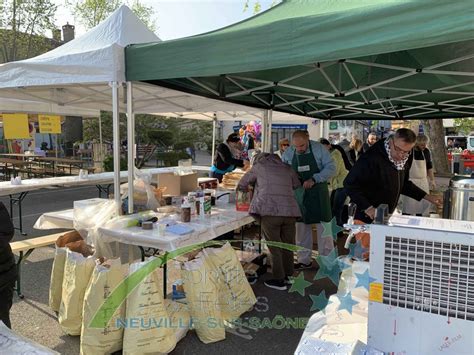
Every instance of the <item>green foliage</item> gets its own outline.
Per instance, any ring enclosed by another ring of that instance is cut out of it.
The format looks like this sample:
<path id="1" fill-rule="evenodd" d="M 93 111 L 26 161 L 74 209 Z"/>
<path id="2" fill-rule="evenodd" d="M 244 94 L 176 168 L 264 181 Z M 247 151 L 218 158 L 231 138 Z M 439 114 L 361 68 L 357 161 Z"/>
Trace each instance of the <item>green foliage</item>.
<path id="1" fill-rule="evenodd" d="M 162 166 L 168 167 L 171 166 L 176 166 L 178 165 L 178 161 L 182 159 L 189 159 L 190 157 L 186 152 L 182 151 L 173 151 L 171 152 L 161 152 L 157 153 L 156 157 L 158 162 L 162 161 Z"/>
<path id="2" fill-rule="evenodd" d="M 258 0 L 254 0 L 252 8 L 253 8 L 253 14 L 258 14 L 262 9 L 262 5 L 260 1 Z M 243 10 L 244 12 L 248 10 L 250 6 L 251 0 L 246 0 L 244 4 L 244 8 Z M 272 7 L 276 5 L 280 2 L 282 2 L 279 0 L 273 0 L 269 7 Z"/>
<path id="3" fill-rule="evenodd" d="M 0 0 L 0 62 L 7 62 L 29 58 L 43 53 L 54 48 L 53 42 L 46 37 L 46 31 L 54 29 L 55 15 L 57 7 L 52 0 Z"/>
<path id="4" fill-rule="evenodd" d="M 474 118 L 470 117 L 472 118 L 460 118 L 454 119 L 454 126 L 457 130 L 458 133 L 465 135 L 471 135 L 471 132 L 474 132 Z"/>
<path id="5" fill-rule="evenodd" d="M 86 28 L 89 29 L 97 25 L 106 18 L 122 4 L 126 4 L 149 29 L 154 32 L 156 28 L 155 20 L 153 19 L 154 13 L 153 7 L 144 5 L 140 0 L 131 0 L 127 1 L 119 0 L 66 0 L 66 5 L 71 9 L 73 13 Z"/>
<path id="6" fill-rule="evenodd" d="M 159 147 L 161 151 L 171 150 L 174 151 L 184 151 L 186 147 L 206 145 L 209 151 L 212 145 L 212 122 L 171 118 L 153 115 L 137 114 L 135 118 L 135 131 L 136 135 L 135 140 L 138 145 L 154 145 Z M 99 120 L 95 118 L 83 120 L 84 141 L 99 142 Z M 101 116 L 103 143 L 112 143 L 112 112 L 101 111 Z M 127 130 L 127 124 L 126 115 L 120 114 L 120 141 L 126 140 Z M 153 156 L 149 155 L 136 165 L 140 166 Z M 178 161 L 173 156 L 166 161 Z"/>
<path id="7" fill-rule="evenodd" d="M 168 147 L 173 145 L 174 137 L 173 132 L 163 129 L 154 129 L 156 130 L 151 130 L 148 132 L 148 136 L 150 143 L 164 147 Z"/>
<path id="8" fill-rule="evenodd" d="M 114 171 L 113 162 L 113 156 L 111 155 L 107 155 L 104 159 L 103 164 L 103 168 L 105 172 L 109 172 Z M 120 171 L 127 170 L 128 165 L 127 160 L 123 157 L 121 157 L 120 162 Z"/>

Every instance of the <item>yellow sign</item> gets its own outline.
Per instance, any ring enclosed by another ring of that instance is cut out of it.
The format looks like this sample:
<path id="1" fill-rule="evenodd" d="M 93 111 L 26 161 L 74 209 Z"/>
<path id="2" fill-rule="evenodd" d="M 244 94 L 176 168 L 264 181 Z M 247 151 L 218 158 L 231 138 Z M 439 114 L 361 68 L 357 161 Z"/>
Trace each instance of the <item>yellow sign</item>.
<path id="1" fill-rule="evenodd" d="M 30 139 L 28 119 L 28 114 L 10 114 L 4 113 L 3 116 L 4 138 L 7 139 Z"/>
<path id="2" fill-rule="evenodd" d="M 39 115 L 38 117 L 39 127 L 40 133 L 47 133 L 60 134 L 61 132 L 61 123 L 60 116 L 48 115 Z"/>
<path id="3" fill-rule="evenodd" d="M 372 282 L 369 287 L 369 301 L 377 302 L 382 303 L 383 301 L 383 285 L 382 283 L 378 283 Z"/>

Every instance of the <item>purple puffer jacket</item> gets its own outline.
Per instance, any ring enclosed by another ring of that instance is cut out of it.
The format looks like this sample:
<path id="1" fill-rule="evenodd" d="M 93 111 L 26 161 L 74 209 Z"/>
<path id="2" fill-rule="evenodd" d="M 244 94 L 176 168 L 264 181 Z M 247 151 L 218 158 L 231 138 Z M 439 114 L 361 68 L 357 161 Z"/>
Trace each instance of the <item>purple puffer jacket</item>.
<path id="1" fill-rule="evenodd" d="M 295 198 L 293 190 L 301 185 L 297 175 L 291 167 L 281 161 L 277 155 L 268 153 L 261 153 L 255 160 L 253 167 L 243 176 L 239 183 L 239 188 L 244 189 L 251 185 L 255 185 L 254 194 L 249 210 L 249 214 L 264 216 L 299 217 L 301 216 L 300 210 Z"/>

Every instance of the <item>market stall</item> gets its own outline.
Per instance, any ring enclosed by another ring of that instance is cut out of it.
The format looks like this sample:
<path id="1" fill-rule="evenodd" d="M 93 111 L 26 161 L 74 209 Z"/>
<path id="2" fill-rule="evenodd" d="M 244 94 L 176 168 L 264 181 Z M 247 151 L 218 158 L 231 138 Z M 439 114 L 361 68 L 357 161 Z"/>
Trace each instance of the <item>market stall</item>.
<path id="1" fill-rule="evenodd" d="M 474 24 L 473 20 L 474 11 L 470 1 L 429 4 L 420 1 L 392 2 L 374 0 L 362 3 L 341 1 L 313 2 L 285 1 L 258 16 L 225 28 L 196 36 L 173 41 L 132 45 L 126 48 L 127 81 L 152 84 L 233 103 L 243 104 L 272 111 L 301 114 L 320 119 L 424 119 L 460 117 L 470 117 L 474 114 L 473 105 Z M 384 327 L 373 326 L 377 339 L 368 340 L 377 347 L 385 341 L 381 350 L 417 353 L 437 351 L 434 346 L 411 341 L 414 334 L 420 334 L 425 314 L 414 313 L 411 318 L 412 324 L 404 323 L 405 329 L 400 334 L 392 319 L 395 312 L 404 312 L 398 301 L 390 304 L 393 312 L 387 311 L 384 319 L 377 318 L 377 323 L 384 323 Z M 447 306 L 448 321 L 439 319 L 439 331 L 447 333 L 444 344 L 439 336 L 439 349 L 445 349 L 458 339 L 458 330 L 466 334 L 472 332 L 472 324 L 465 323 L 457 328 L 448 324 L 458 324 L 450 316 L 449 299 L 436 300 Z M 445 288 L 444 293 L 458 294 L 461 285 L 447 276 L 440 286 Z M 441 239 L 443 247 L 447 233 L 435 219 L 427 219 Z M 473 231 L 465 231 L 457 239 L 464 240 L 458 248 L 471 248 Z M 382 275 L 384 282 L 373 286 L 374 297 L 385 297 L 386 275 Z M 385 245 L 380 245 L 377 253 L 379 262 L 383 258 Z M 399 254 L 394 263 L 407 262 L 406 254 Z M 460 345 L 456 349 L 473 349 L 468 336 L 464 348 Z M 424 308 L 423 287 L 417 300 Z M 235 54 L 236 49 L 245 52 L 245 61 Z M 470 192 L 463 188 L 462 195 L 469 200 Z M 419 232 L 407 225 L 406 230 L 415 235 Z M 450 270 L 449 261 L 439 272 Z M 202 56 L 191 55 L 201 49 Z M 381 265 L 377 265 L 377 274 L 382 271 Z M 318 352 L 316 346 L 309 353 Z M 213 50 L 202 51 L 205 47 Z"/>
<path id="2" fill-rule="evenodd" d="M 94 185 L 98 188 L 99 198 L 103 192 L 107 197 L 110 191 L 110 187 L 114 182 L 114 172 L 106 172 L 104 173 L 92 174 L 73 176 L 66 176 L 46 178 L 19 179 L 13 182 L 9 181 L 4 181 L 0 182 L 0 196 L 9 196 L 10 202 L 10 215 L 12 219 L 14 216 L 13 206 L 18 205 L 19 221 L 19 230 L 23 235 L 22 216 L 22 202 L 30 191 L 54 187 L 64 187 L 87 186 Z M 169 173 L 174 174 L 178 168 L 158 168 L 144 169 L 144 173 L 154 176 L 158 174 Z M 120 182 L 125 182 L 128 178 L 128 172 L 123 170 L 120 174 Z M 196 166 L 191 167 L 196 171 L 207 172 L 209 167 Z M 16 165 L 21 164 L 21 165 L 28 164 L 17 160 L 10 160 Z M 0 163 L 3 161 L 0 158 Z"/>
<path id="3" fill-rule="evenodd" d="M 54 105 L 79 107 L 87 109 L 113 111 L 114 172 L 115 170 L 114 190 L 118 205 L 120 204 L 119 179 L 119 161 L 120 149 L 118 112 L 127 112 L 129 120 L 128 136 L 133 138 L 133 114 L 138 113 L 172 113 L 178 118 L 181 112 L 192 112 L 215 113 L 219 118 L 221 111 L 229 115 L 247 112 L 261 113 L 262 109 L 254 109 L 197 96 L 148 84 L 125 85 L 125 72 L 124 47 L 132 43 L 142 43 L 159 41 L 158 37 L 149 30 L 145 26 L 127 6 L 121 6 L 105 20 L 87 33 L 53 50 L 34 58 L 2 64 L 0 68 L 0 97 L 24 101 L 34 100 Z M 133 139 L 129 137 L 129 160 L 133 162 Z M 130 163 L 129 181 L 133 181 L 133 163 Z M 127 107 L 127 102 L 131 102 L 132 96 L 134 103 L 133 110 Z"/>
<path id="4" fill-rule="evenodd" d="M 140 345 L 144 341 L 141 337 L 129 339 L 129 326 L 121 330 L 115 318 L 102 320 L 99 324 L 92 325 L 94 314 L 112 314 L 111 309 L 123 312 L 129 317 L 135 310 L 134 302 L 137 297 L 129 284 L 139 276 L 138 294 L 149 295 L 147 300 L 141 302 L 138 309 L 140 318 L 145 310 L 150 317 L 170 317 L 170 305 L 181 307 L 188 318 L 178 329 L 182 333 L 175 341 L 173 337 L 168 339 L 172 344 L 164 350 L 167 354 L 188 331 L 191 314 L 193 327 L 202 342 L 207 343 L 223 340 L 225 335 L 224 321 L 228 322 L 252 308 L 256 300 L 235 249 L 229 244 L 215 242 L 211 244 L 220 248 L 204 248 L 208 242 L 221 235 L 254 222 L 253 218 L 245 211 L 236 211 L 236 202 L 229 199 L 229 191 L 217 190 L 215 207 L 211 203 L 211 195 L 207 195 L 208 190 L 201 190 L 196 179 L 194 189 L 185 194 L 183 205 L 179 196 L 162 199 L 170 203 L 156 209 L 119 217 L 114 211 L 114 201 L 105 199 L 74 201 L 74 209 L 43 214 L 36 223 L 35 228 L 45 229 L 54 228 L 74 228 L 77 232 L 67 233 L 59 238 L 56 244 L 56 255 L 53 267 L 50 292 L 50 306 L 59 312 L 59 324 L 68 335 L 81 335 L 81 351 L 94 354 L 94 345 L 108 347 L 112 342 L 107 340 L 109 332 L 116 332 L 113 343 L 114 348 L 126 350 Z M 94 276 L 89 280 L 91 268 L 87 276 L 79 271 L 79 262 L 84 267 L 92 260 L 99 259 L 101 264 L 119 263 L 121 253 L 111 248 L 110 243 L 119 242 L 123 245 L 138 246 L 142 252 L 142 262 L 135 262 L 129 247 L 129 264 L 125 263 L 125 268 L 130 269 L 128 278 L 122 284 L 117 281 L 117 288 L 111 288 L 115 292 L 122 287 L 130 293 L 120 306 L 116 301 L 108 304 L 115 297 L 94 286 Z M 173 285 L 172 298 L 187 296 L 185 305 L 168 300 L 171 281 Z M 72 311 L 71 299 L 76 302 L 84 302 L 84 312 Z M 199 322 L 210 317 L 221 320 L 217 326 L 204 325 Z M 153 270 L 143 275 L 153 265 L 164 268 L 162 275 Z M 67 235 L 80 240 L 63 245 L 62 241 Z M 152 247 L 154 255 L 146 260 L 144 250 Z M 195 202 L 195 190 L 205 194 Z M 177 262 L 182 267 L 169 270 L 169 265 Z M 95 340 L 91 342 L 89 332 L 98 332 Z M 102 303 L 91 304 L 91 297 L 100 299 Z M 159 327 L 165 333 L 177 327 Z M 86 312 L 89 306 L 98 313 Z M 203 303 L 203 296 L 213 304 Z M 67 266 L 76 262 L 76 269 Z M 141 333 L 147 331 L 139 327 Z M 190 207 L 191 200 L 195 208 Z M 153 309 L 146 310 L 153 304 Z M 103 333 L 102 328 L 109 330 Z M 90 286 L 85 290 L 87 282 Z"/>

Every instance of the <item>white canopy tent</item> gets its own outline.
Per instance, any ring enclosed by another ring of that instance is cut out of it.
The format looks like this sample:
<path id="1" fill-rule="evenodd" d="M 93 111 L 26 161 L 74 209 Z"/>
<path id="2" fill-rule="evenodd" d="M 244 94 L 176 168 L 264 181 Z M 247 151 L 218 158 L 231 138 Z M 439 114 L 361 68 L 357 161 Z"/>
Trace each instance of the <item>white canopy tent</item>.
<path id="1" fill-rule="evenodd" d="M 201 112 L 202 117 L 221 119 L 228 117 L 234 120 L 239 116 L 247 116 L 251 114 L 261 114 L 261 110 L 192 95 L 144 83 L 125 83 L 124 47 L 133 43 L 155 42 L 161 40 L 139 20 L 128 7 L 122 6 L 100 24 L 83 35 L 51 51 L 36 57 L 20 61 L 0 64 L 0 98 L 9 98 L 17 100 L 36 101 L 60 107 L 71 106 L 96 110 L 108 110 L 113 112 L 114 192 L 116 202 L 120 201 L 119 177 L 120 165 L 119 112 L 126 112 L 128 116 L 128 138 L 129 186 L 133 186 L 133 175 L 134 113 L 153 113 L 181 117 L 190 112 Z M 129 205 L 133 207 L 133 198 L 129 197 Z"/>
<path id="2" fill-rule="evenodd" d="M 12 99 L 0 98 L 0 113 L 16 113 L 14 112 L 45 114 L 54 114 L 66 116 L 96 117 L 100 116 L 100 110 L 89 109 L 81 107 L 69 106 L 61 106 L 57 104 L 37 101 L 32 101 Z"/>

